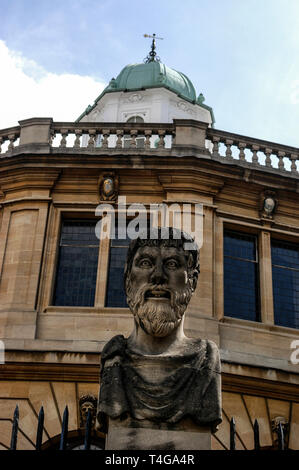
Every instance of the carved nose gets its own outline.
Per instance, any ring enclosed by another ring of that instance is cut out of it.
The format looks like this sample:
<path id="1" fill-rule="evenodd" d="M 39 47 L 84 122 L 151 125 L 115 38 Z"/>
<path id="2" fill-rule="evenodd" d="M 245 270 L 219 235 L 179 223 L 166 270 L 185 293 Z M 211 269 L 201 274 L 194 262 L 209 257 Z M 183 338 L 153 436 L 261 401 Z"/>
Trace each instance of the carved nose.
<path id="1" fill-rule="evenodd" d="M 156 266 L 156 267 L 151 276 L 151 280 L 152 284 L 163 284 L 166 280 L 166 276 L 165 274 L 162 266 Z"/>

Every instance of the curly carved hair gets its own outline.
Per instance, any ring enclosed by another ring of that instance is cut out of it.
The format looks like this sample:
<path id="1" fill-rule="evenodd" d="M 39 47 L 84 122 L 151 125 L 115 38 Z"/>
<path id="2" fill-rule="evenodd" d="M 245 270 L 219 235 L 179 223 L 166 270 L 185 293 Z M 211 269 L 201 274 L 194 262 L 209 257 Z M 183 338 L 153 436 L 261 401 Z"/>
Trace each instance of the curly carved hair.
<path id="1" fill-rule="evenodd" d="M 181 230 L 171 227 L 164 227 L 160 228 L 155 228 L 155 238 L 153 238 L 153 228 L 149 228 L 145 231 L 140 233 L 136 239 L 132 240 L 129 246 L 127 254 L 127 258 L 124 271 L 124 284 L 126 290 L 126 281 L 131 270 L 134 257 L 139 247 L 149 246 L 164 247 L 175 247 L 184 251 L 187 258 L 189 277 L 194 279 L 196 283 L 200 271 L 199 256 L 199 249 L 192 236 Z M 185 249 L 185 243 L 192 244 L 192 249 Z"/>

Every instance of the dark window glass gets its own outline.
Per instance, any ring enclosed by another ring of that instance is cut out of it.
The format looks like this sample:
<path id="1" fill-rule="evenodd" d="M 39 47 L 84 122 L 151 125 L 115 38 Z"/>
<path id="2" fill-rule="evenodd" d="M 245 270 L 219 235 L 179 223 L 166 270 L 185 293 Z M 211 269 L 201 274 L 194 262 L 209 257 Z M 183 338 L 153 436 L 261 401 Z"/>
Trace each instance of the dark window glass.
<path id="1" fill-rule="evenodd" d="M 140 116 L 134 116 L 130 118 L 125 122 L 132 123 L 143 123 L 144 121 L 144 119 Z"/>
<path id="2" fill-rule="evenodd" d="M 274 316 L 275 324 L 293 328 L 299 328 L 299 245 L 281 241 L 271 240 L 272 267 L 273 290 L 274 304 Z"/>
<path id="3" fill-rule="evenodd" d="M 255 321 L 259 321 L 259 309 L 258 278 L 258 268 L 256 242 L 256 236 L 230 231 L 224 231 L 224 315 L 231 317 Z"/>
<path id="4" fill-rule="evenodd" d="M 118 239 L 118 232 L 116 226 L 115 235 L 115 239 L 112 239 L 110 243 L 109 266 L 108 278 L 107 282 L 106 301 L 106 307 L 128 307 L 125 294 L 123 282 L 124 269 L 128 248 L 130 241 L 128 237 L 125 239 Z"/>
<path id="5" fill-rule="evenodd" d="M 95 227 L 96 221 L 71 221 L 65 220 L 62 224 L 60 243 L 58 266 L 56 280 L 56 286 L 54 296 L 54 305 L 61 306 L 94 306 L 94 302 L 98 261 L 99 241 L 95 234 Z"/>

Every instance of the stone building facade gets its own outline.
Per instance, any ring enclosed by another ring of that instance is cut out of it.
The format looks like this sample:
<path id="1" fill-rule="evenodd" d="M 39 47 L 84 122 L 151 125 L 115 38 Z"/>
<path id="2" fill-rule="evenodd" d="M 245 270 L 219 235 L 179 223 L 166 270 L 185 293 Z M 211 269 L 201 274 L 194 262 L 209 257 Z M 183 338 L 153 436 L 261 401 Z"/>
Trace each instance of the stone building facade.
<path id="1" fill-rule="evenodd" d="M 43 405 L 45 412 L 44 448 L 55 448 L 59 439 L 63 410 L 67 404 L 70 412 L 69 437 L 74 446 L 81 444 L 82 426 L 79 403 L 83 396 L 98 396 L 99 364 L 101 351 L 105 343 L 116 334 L 128 335 L 132 327 L 131 315 L 124 302 L 120 278 L 127 244 L 94 237 L 94 229 L 100 218 L 95 212 L 99 204 L 108 203 L 119 212 L 118 198 L 126 196 L 126 204 L 141 203 L 150 211 L 151 204 L 177 205 L 180 209 L 185 204 L 201 204 L 203 209 L 203 241 L 200 253 L 201 271 L 198 286 L 186 314 L 185 330 L 188 335 L 211 339 L 219 346 L 222 364 L 223 422 L 213 438 L 213 449 L 229 449 L 229 421 L 232 416 L 236 419 L 237 449 L 253 449 L 253 421 L 258 418 L 262 448 L 276 448 L 275 425 L 281 420 L 286 432 L 286 445 L 292 449 L 299 449 L 299 362 L 299 294 L 299 260 L 298 149 L 215 129 L 213 110 L 203 104 L 202 94 L 197 98 L 189 78 L 155 61 L 126 67 L 91 106 L 74 122 L 54 122 L 49 118 L 36 118 L 20 121 L 18 126 L 0 131 L 2 150 L 0 162 L 0 335 L 5 347 L 5 362 L 0 367 L 0 450 L 9 448 L 13 410 L 18 403 L 20 412 L 18 449 L 34 449 L 38 411 Z M 93 445 L 102 446 L 104 437 L 95 431 Z M 103 190 L 103 181 L 108 178 L 112 186 L 110 195 Z"/>

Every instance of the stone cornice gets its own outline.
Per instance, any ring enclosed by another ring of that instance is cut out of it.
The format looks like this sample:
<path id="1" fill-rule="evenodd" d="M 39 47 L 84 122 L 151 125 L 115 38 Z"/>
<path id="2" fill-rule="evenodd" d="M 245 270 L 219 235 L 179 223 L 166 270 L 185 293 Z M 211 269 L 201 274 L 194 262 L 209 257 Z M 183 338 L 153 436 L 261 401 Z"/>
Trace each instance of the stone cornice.
<path id="1" fill-rule="evenodd" d="M 99 378 L 100 364 L 96 365 L 82 364 L 78 365 L 68 364 L 47 364 L 7 363 L 9 364 L 0 365 L 1 380 L 10 380 L 47 381 L 70 382 L 98 382 Z"/>
<path id="2" fill-rule="evenodd" d="M 168 173 L 157 173 L 158 179 L 162 186 L 165 191 L 176 192 L 183 192 L 181 191 L 190 192 L 195 192 L 204 193 L 210 195 L 217 195 L 219 191 L 223 188 L 224 184 L 224 180 L 214 175 L 208 176 L 204 174 L 188 174 L 187 172 L 169 175 Z"/>
<path id="3" fill-rule="evenodd" d="M 16 167 L 0 173 L 1 181 L 1 189 L 4 193 L 21 189 L 28 188 L 51 189 L 57 180 L 61 172 L 60 168 L 45 168 L 47 167 L 39 168 L 22 167 L 16 168 Z"/>
<path id="4" fill-rule="evenodd" d="M 144 150 L 132 149 L 109 149 L 109 152 L 99 149 L 90 150 L 86 149 L 61 149 L 57 148 L 51 149 L 51 155 L 33 148 L 26 154 L 16 147 L 7 158 L 3 155 L 0 161 L 0 175 L 18 168 L 21 172 L 25 168 L 33 168 L 37 171 L 56 169 L 62 170 L 66 166 L 73 168 L 81 168 L 86 170 L 97 169 L 118 169 L 135 170 L 142 169 L 164 171 L 177 170 L 187 172 L 205 172 L 210 176 L 214 175 L 223 178 L 237 181 L 244 180 L 248 183 L 254 184 L 258 186 L 271 187 L 290 192 L 299 193 L 298 175 L 285 171 L 280 173 L 272 169 L 265 170 L 262 166 L 258 168 L 251 168 L 248 174 L 246 164 L 226 164 L 220 159 L 207 158 L 203 153 L 201 158 L 197 151 L 186 150 L 180 149 L 179 159 L 172 149 L 162 149 L 159 153 L 150 154 Z"/>
<path id="5" fill-rule="evenodd" d="M 26 127 L 34 125 L 44 125 L 46 124 L 51 125 L 53 122 L 53 118 L 45 117 L 37 117 L 35 118 L 30 118 L 18 121 L 20 126 L 22 127 Z"/>
<path id="6" fill-rule="evenodd" d="M 15 380 L 30 381 L 80 382 L 99 383 L 100 365 L 88 364 L 80 364 L 76 365 L 72 364 L 42 364 L 22 363 L 17 362 L 5 364 L 0 366 L 1 380 L 11 381 Z M 267 380 L 260 378 L 239 375 L 223 372 L 222 375 L 222 387 L 223 391 L 253 395 L 258 396 L 265 396 L 269 398 L 299 402 L 298 385 L 294 384 L 277 381 Z"/>
<path id="7" fill-rule="evenodd" d="M 51 202 L 53 198 L 49 197 L 21 197 L 23 198 L 8 199 L 10 200 L 0 202 L 2 206 L 6 205 L 20 203 L 27 202 L 34 203 L 47 202 Z"/>
<path id="8" fill-rule="evenodd" d="M 223 391 L 240 393 L 257 396 L 264 396 L 268 398 L 283 400 L 289 400 L 299 402 L 298 385 L 287 383 L 273 381 L 252 377 L 240 376 L 224 372 L 222 375 L 222 389 Z"/>
<path id="9" fill-rule="evenodd" d="M 205 122 L 195 120 L 191 119 L 175 119 L 173 120 L 175 128 L 176 127 L 191 127 L 199 129 L 207 130 L 209 126 L 209 124 Z"/>

